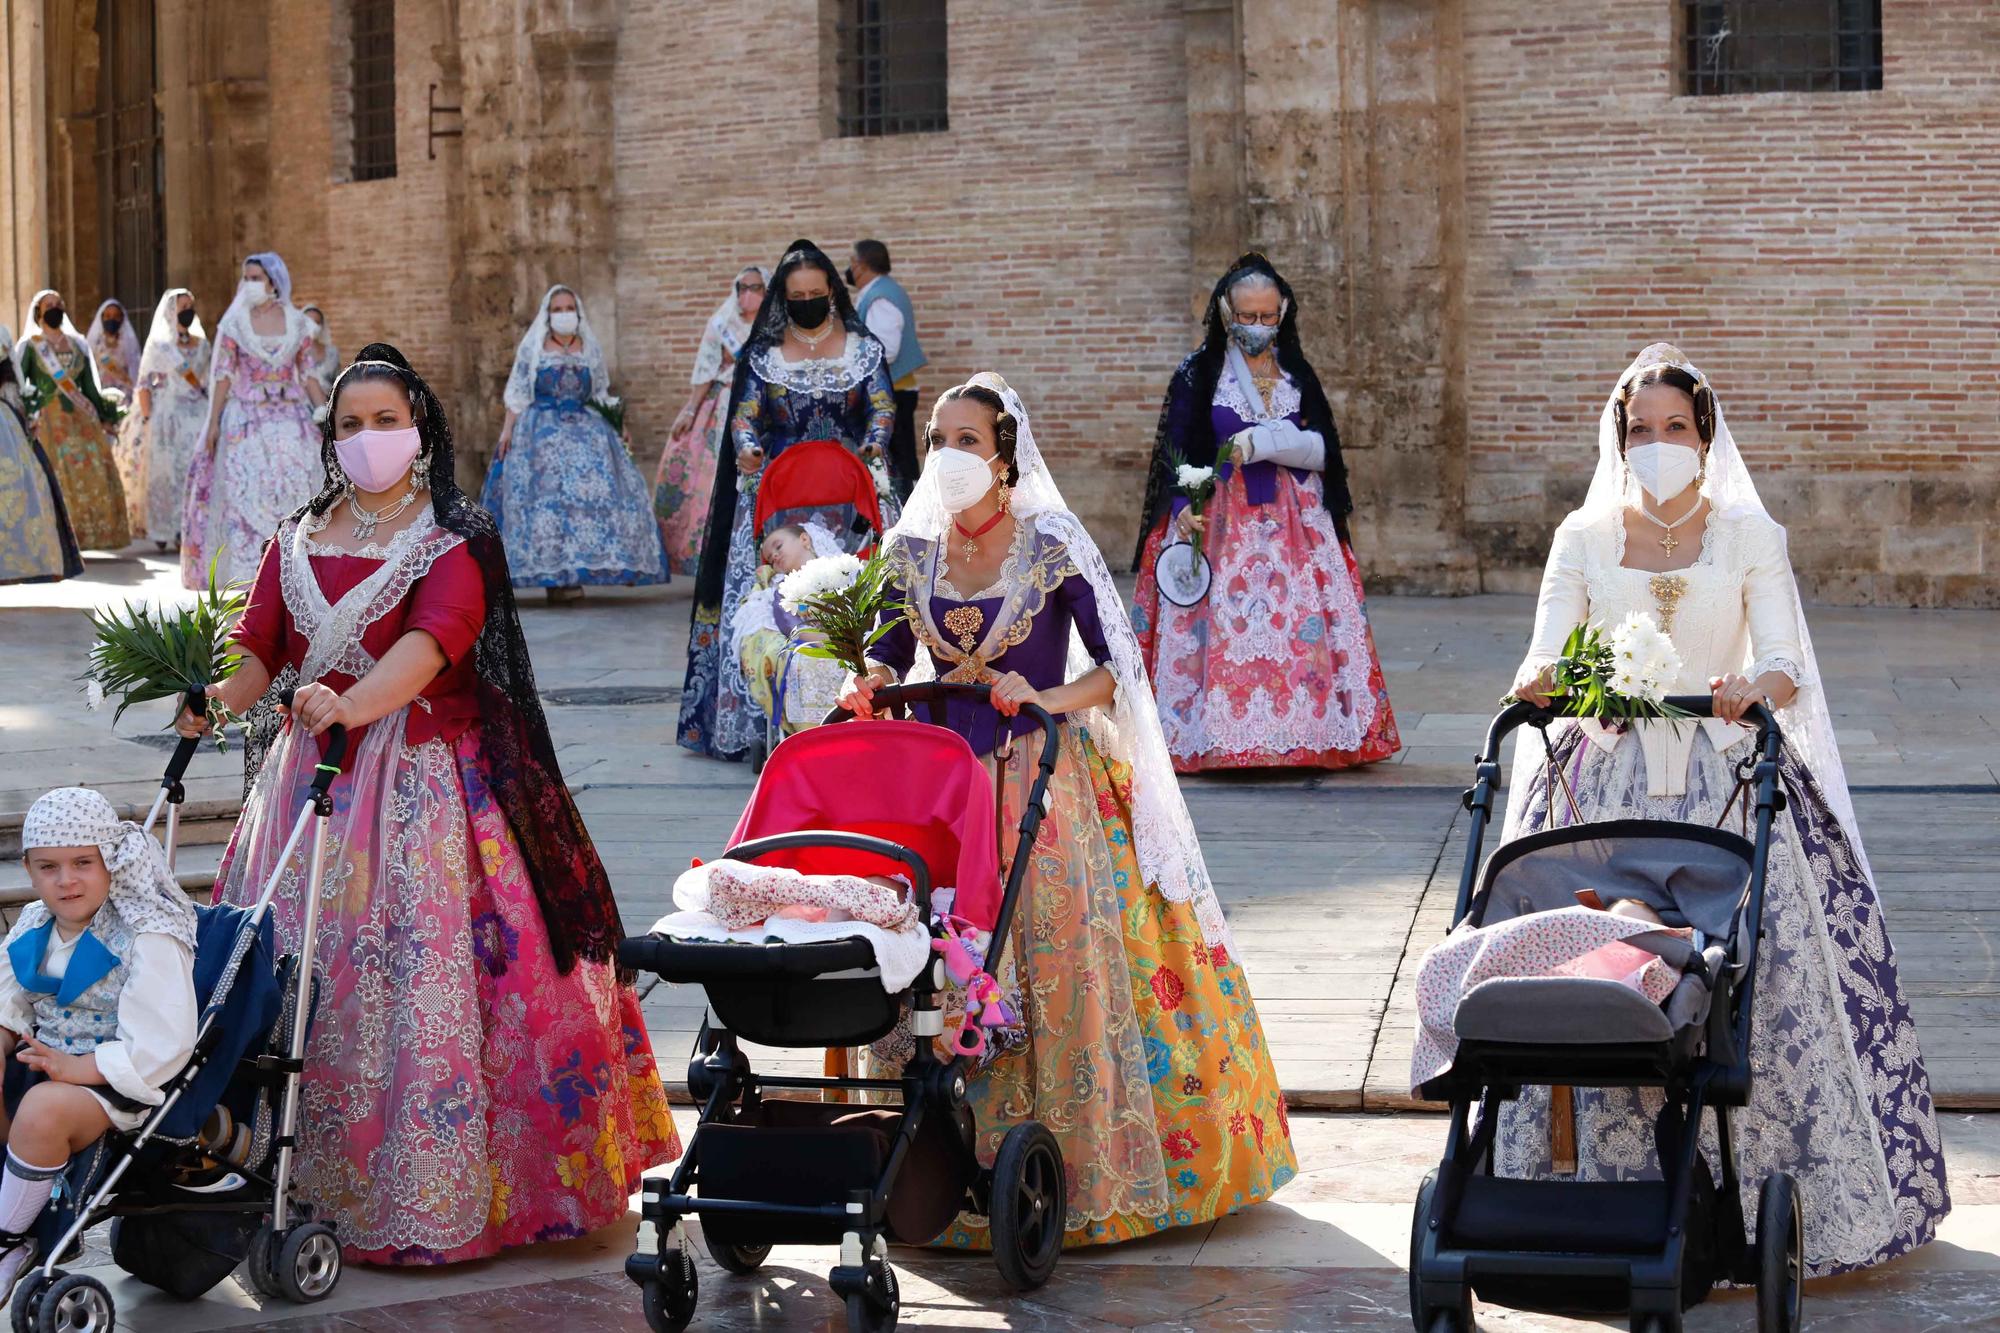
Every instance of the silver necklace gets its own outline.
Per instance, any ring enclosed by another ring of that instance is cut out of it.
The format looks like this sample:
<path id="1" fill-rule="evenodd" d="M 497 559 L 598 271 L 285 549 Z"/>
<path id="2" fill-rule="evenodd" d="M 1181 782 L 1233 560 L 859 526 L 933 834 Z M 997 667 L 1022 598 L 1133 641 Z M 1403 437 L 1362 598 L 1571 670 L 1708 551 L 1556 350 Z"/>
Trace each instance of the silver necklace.
<path id="1" fill-rule="evenodd" d="M 1641 503 L 1636 510 L 1639 514 L 1664 530 L 1658 544 L 1669 557 L 1683 542 L 1674 534 L 1676 530 L 1695 516 L 1703 508 L 1699 499 L 1686 514 L 1671 522 L 1662 519 L 1651 512 Z"/>
<path id="2" fill-rule="evenodd" d="M 413 486 L 399 499 L 380 511 L 369 511 L 362 507 L 358 500 L 358 493 L 351 486 L 347 495 L 347 503 L 354 520 L 354 534 L 357 541 L 366 545 L 372 538 L 379 524 L 392 521 L 402 515 L 417 499 L 417 490 Z"/>
<path id="3" fill-rule="evenodd" d="M 792 325 L 792 333 L 811 351 L 816 352 L 821 344 L 829 338 L 838 326 L 837 322 L 829 318 L 817 334 L 808 334 L 796 325 Z"/>

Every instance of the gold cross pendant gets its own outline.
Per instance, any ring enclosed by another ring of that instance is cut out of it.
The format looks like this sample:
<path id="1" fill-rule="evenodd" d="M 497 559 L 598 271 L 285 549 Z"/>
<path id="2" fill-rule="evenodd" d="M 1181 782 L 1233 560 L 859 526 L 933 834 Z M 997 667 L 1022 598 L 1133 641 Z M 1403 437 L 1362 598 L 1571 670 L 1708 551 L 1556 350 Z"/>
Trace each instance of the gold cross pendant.
<path id="1" fill-rule="evenodd" d="M 1664 534 L 1659 543 L 1664 551 L 1670 556 L 1681 543 L 1669 530 Z"/>

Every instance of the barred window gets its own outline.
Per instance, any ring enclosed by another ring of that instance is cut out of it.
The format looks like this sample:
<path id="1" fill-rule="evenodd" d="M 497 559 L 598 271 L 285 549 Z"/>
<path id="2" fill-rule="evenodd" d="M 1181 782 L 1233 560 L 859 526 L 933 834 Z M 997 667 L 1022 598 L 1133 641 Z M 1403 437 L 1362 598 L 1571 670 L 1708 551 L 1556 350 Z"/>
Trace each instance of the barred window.
<path id="1" fill-rule="evenodd" d="M 1683 92 L 1695 96 L 1789 91 L 1822 92 L 1880 90 L 1883 76 L 1881 0 L 1684 0 Z"/>
<path id="2" fill-rule="evenodd" d="M 866 137 L 947 130 L 947 0 L 838 0 L 836 27 L 837 53 L 836 85 L 838 134 L 843 137 Z"/>
<path id="3" fill-rule="evenodd" d="M 352 136 L 351 179 L 358 182 L 396 176 L 394 0 L 351 0 L 351 42 L 350 97 Z"/>

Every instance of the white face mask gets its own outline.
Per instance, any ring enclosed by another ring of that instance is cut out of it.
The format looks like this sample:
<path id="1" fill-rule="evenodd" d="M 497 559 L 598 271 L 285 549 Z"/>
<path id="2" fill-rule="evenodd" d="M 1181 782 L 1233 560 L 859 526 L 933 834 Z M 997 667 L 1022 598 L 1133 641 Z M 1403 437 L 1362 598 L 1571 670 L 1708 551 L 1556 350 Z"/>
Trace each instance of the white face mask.
<path id="1" fill-rule="evenodd" d="M 993 474 L 991 468 L 995 459 L 983 459 L 959 448 L 941 448 L 933 452 L 928 467 L 935 473 L 941 502 L 948 513 L 957 514 L 977 503 L 992 488 Z"/>
<path id="2" fill-rule="evenodd" d="M 271 289 L 267 283 L 258 279 L 244 279 L 239 287 L 239 296 L 252 306 L 260 306 L 271 300 Z"/>
<path id="3" fill-rule="evenodd" d="M 580 323 L 579 313 L 574 310 L 553 311 L 549 317 L 550 328 L 558 335 L 566 337 L 573 336 L 577 333 Z"/>
<path id="4" fill-rule="evenodd" d="M 1688 446 L 1663 442 L 1653 442 L 1627 448 L 1625 457 L 1632 474 L 1645 492 L 1657 504 L 1677 497 L 1694 483 L 1701 470 L 1700 451 Z"/>

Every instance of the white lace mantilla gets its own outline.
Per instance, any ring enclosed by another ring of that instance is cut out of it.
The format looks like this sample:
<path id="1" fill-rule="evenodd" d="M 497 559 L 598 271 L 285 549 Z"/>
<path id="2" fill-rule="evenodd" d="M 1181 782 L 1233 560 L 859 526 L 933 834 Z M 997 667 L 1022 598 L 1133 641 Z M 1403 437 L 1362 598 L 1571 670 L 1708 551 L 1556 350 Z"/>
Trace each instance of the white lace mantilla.
<path id="1" fill-rule="evenodd" d="M 426 518 L 396 534 L 386 545 L 382 565 L 334 603 L 329 602 L 310 566 L 310 554 L 356 554 L 312 543 L 301 522 L 279 530 L 276 538 L 281 542 L 280 579 L 285 602 L 307 647 L 298 678 L 309 683 L 336 672 L 360 679 L 377 663 L 361 646 L 362 636 L 368 627 L 402 603 L 413 585 L 447 552 L 465 539 Z"/>
<path id="2" fill-rule="evenodd" d="M 849 332 L 841 356 L 791 362 L 784 359 L 779 345 L 763 345 L 751 354 L 752 367 L 763 380 L 792 392 L 810 395 L 826 395 L 843 393 L 865 382 L 883 361 L 881 345 L 872 338 Z"/>
<path id="3" fill-rule="evenodd" d="M 1302 398 L 1291 376 L 1282 370 L 1267 403 L 1262 410 L 1253 402 L 1236 375 L 1226 372 L 1219 376 L 1214 397 L 1215 404 L 1229 409 L 1242 419 L 1253 423 L 1287 417 L 1301 410 Z"/>

